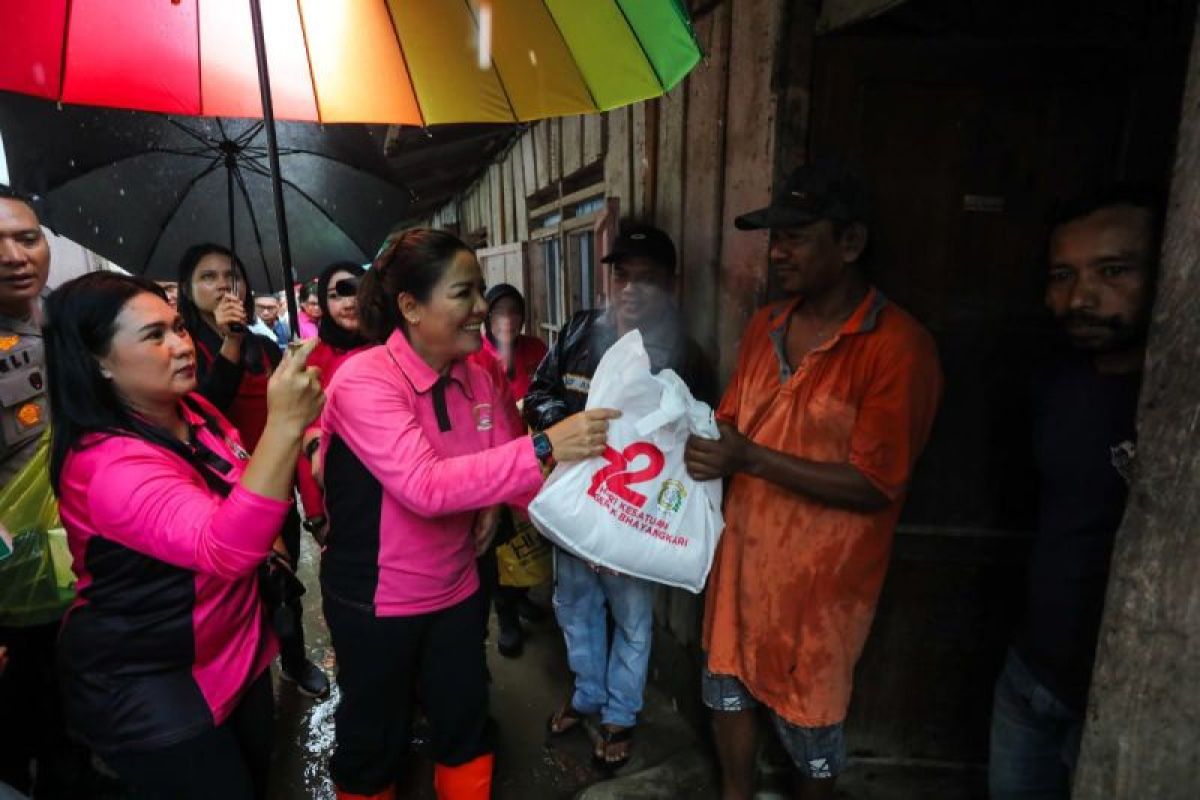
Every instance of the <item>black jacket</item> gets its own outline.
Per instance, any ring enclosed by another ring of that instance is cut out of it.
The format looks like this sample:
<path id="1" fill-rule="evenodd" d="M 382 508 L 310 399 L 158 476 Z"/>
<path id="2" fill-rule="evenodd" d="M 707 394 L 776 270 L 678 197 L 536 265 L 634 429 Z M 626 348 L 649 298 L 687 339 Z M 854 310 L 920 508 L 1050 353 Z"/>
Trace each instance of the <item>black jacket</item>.
<path id="1" fill-rule="evenodd" d="M 602 356 L 618 339 L 616 327 L 603 310 L 589 310 L 576 313 L 560 333 L 558 338 L 537 369 L 523 404 L 524 421 L 534 430 L 543 430 L 585 408 L 590 382 Z M 715 367 L 696 343 L 687 336 L 677 318 L 669 324 L 678 331 L 664 354 L 650 350 L 652 371 L 670 367 L 683 379 L 696 398 L 713 405 L 719 400 Z"/>
<path id="2" fill-rule="evenodd" d="M 251 368 L 246 366 L 247 362 L 254 364 L 253 372 L 261 375 L 264 357 L 272 372 L 281 362 L 282 354 L 277 344 L 258 334 L 248 333 L 243 343 L 244 352 L 241 361 L 235 364 L 219 354 L 222 343 L 222 337 L 206 325 L 201 324 L 194 330 L 189 331 L 197 344 L 196 352 L 197 392 L 224 413 L 228 411 L 239 391 L 244 371 Z M 257 346 L 249 344 L 253 338 Z"/>

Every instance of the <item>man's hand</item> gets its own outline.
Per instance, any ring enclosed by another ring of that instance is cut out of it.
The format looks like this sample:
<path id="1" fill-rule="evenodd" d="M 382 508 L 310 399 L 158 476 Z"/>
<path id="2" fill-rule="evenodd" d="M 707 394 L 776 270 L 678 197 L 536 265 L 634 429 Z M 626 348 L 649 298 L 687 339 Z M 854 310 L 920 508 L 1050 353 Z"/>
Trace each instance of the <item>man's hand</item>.
<path id="1" fill-rule="evenodd" d="M 502 506 L 497 505 L 480 511 L 475 521 L 473 536 L 476 557 L 482 556 L 490 546 L 496 533 L 500 518 Z"/>
<path id="2" fill-rule="evenodd" d="M 694 479 L 703 481 L 726 477 L 738 471 L 743 471 L 747 468 L 754 445 L 732 425 L 719 421 L 720 439 L 714 440 L 696 436 L 690 436 L 686 444 L 684 460 L 688 474 Z"/>

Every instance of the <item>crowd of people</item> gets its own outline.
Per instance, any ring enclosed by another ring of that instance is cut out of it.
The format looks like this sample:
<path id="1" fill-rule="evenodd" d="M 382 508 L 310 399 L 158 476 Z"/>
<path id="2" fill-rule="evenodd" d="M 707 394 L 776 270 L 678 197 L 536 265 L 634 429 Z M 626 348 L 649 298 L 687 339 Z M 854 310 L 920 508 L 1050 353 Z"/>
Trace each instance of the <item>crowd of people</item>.
<path id="1" fill-rule="evenodd" d="M 52 759 L 73 748 L 91 774 L 96 762 L 146 798 L 263 798 L 269 784 L 273 710 L 270 663 L 307 695 L 326 696 L 330 678 L 305 657 L 296 568 L 303 526 L 320 544 L 320 589 L 337 665 L 336 745 L 328 767 L 340 799 L 392 798 L 417 716 L 428 720 L 437 796 L 450 800 L 490 797 L 497 727 L 488 714 L 487 620 L 494 605 L 500 654 L 516 658 L 522 649 L 521 617 L 540 613 L 522 590 L 500 585 L 495 556 L 553 467 L 602 454 L 615 409 L 586 409 L 589 386 L 602 356 L 625 332 L 640 330 L 653 371 L 670 368 L 715 409 L 721 437 L 689 439 L 685 464 L 693 479 L 726 481 L 723 534 L 704 596 L 702 702 L 710 711 L 725 800 L 752 798 L 763 719 L 796 765 L 797 798 L 830 798 L 847 761 L 845 727 L 855 665 L 869 633 L 912 471 L 930 435 L 943 389 L 934 337 L 868 278 L 870 211 L 865 186 L 841 164 L 820 161 L 793 172 L 767 207 L 737 217 L 738 229 L 770 231 L 770 266 L 782 299 L 759 310 L 743 331 L 733 375 L 722 393 L 712 358 L 693 341 L 674 298 L 680 263 L 671 237 L 653 226 L 627 223 L 606 253 L 608 303 L 570 318 L 550 347 L 523 332 L 526 301 L 513 285 L 487 286 L 474 252 L 452 233 L 418 227 L 393 233 L 370 265 L 333 263 L 296 291 L 299 319 L 287 320 L 279 295 L 254 293 L 236 253 L 211 242 L 188 248 L 170 285 L 104 271 L 87 274 L 46 293 L 49 251 L 32 204 L 14 191 L 0 193 L 0 481 L 12 480 L 43 446 L 73 560 L 75 599 L 51 624 L 0 626 L 0 710 L 40 721 L 35 735 L 0 724 L 0 786 L 51 798 Z M 1042 491 L 1028 591 L 1028 612 L 996 685 L 990 783 L 995 798 L 1066 797 L 1079 739 L 1113 535 L 1121 516 L 1136 440 L 1133 424 L 1157 248 L 1158 208 L 1155 196 L 1116 190 L 1065 208 L 1049 229 L 1046 305 L 1063 326 L 1068 348 L 1051 348 L 1033 383 L 1034 465 Z M 549 737 L 568 736 L 596 718 L 595 763 L 610 771 L 630 761 L 648 674 L 656 585 L 558 551 L 554 553 L 553 612 L 565 640 L 572 689 L 545 722 Z"/>

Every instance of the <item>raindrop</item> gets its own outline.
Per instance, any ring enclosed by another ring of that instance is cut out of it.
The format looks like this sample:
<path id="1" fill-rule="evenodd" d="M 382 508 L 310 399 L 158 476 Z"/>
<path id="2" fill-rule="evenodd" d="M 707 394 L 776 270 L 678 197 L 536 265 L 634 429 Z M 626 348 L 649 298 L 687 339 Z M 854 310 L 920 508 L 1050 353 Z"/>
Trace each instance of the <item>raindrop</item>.
<path id="1" fill-rule="evenodd" d="M 93 233 L 97 235 L 101 232 L 99 226 L 93 226 Z"/>
<path id="2" fill-rule="evenodd" d="M 536 67 L 538 63 L 537 55 L 535 51 L 531 49 L 528 52 L 529 59 L 531 64 Z"/>
<path id="3" fill-rule="evenodd" d="M 124 244 L 124 240 L 123 236 L 118 236 L 117 238 L 117 242 L 120 246 Z"/>
<path id="4" fill-rule="evenodd" d="M 125 196 L 126 192 L 124 188 L 119 188 L 117 193 L 121 196 Z"/>
<path id="5" fill-rule="evenodd" d="M 68 163 L 70 167 L 74 168 L 76 165 L 75 159 L 72 158 L 68 160 Z"/>

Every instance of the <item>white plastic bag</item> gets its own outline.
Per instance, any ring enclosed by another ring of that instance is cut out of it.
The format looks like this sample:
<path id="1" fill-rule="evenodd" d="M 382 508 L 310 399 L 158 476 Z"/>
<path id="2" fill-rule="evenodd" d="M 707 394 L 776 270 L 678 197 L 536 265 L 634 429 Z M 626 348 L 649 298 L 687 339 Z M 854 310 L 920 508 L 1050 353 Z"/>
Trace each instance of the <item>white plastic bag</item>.
<path id="1" fill-rule="evenodd" d="M 670 369 L 653 376 L 640 333 L 635 330 L 622 337 L 603 356 L 591 381 L 587 408 L 619 408 L 623 416 L 610 422 L 608 444 L 604 457 L 558 466 L 528 509 L 531 520 L 547 538 L 580 558 L 625 574 L 697 592 L 703 589 L 723 526 L 720 480 L 697 482 L 687 475 L 682 456 L 690 433 L 716 439 L 719 435 L 710 406 L 694 399 L 683 380 Z"/>

